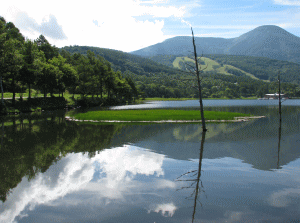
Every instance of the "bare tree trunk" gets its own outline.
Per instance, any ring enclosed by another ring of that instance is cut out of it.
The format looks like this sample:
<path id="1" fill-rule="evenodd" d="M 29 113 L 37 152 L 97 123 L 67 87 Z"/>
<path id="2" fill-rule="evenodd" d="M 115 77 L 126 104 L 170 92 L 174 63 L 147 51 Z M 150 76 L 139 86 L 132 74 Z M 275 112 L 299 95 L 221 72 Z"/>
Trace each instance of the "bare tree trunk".
<path id="1" fill-rule="evenodd" d="M 2 76 L 0 76 L 0 79 L 1 91 L 2 96 L 1 97 L 2 104 L 4 105 L 4 95 L 2 81 Z"/>
<path id="2" fill-rule="evenodd" d="M 278 145 L 277 160 L 277 169 L 279 169 L 280 165 L 280 150 L 281 136 L 281 121 L 279 125 L 278 138 Z"/>
<path id="3" fill-rule="evenodd" d="M 15 77 L 13 74 L 12 79 L 12 85 L 11 83 L 13 93 L 12 102 L 13 107 L 15 107 L 15 94 L 16 96 L 15 87 Z"/>
<path id="4" fill-rule="evenodd" d="M 282 103 L 281 100 L 281 93 L 280 78 L 280 72 L 278 72 L 278 83 L 279 99 L 279 127 L 278 142 L 278 154 L 277 169 L 279 169 L 279 165 L 280 149 L 281 133 L 281 126 L 282 120 L 281 103 Z"/>
<path id="5" fill-rule="evenodd" d="M 203 108 L 202 96 L 201 85 L 200 77 L 198 65 L 197 55 L 196 51 L 196 47 L 195 43 L 194 34 L 192 29 L 191 27 L 193 41 L 194 53 L 195 60 L 196 66 L 196 71 L 198 87 L 199 94 L 200 110 L 202 123 L 202 127 L 203 131 L 207 131 L 205 123 L 204 113 Z"/>
<path id="6" fill-rule="evenodd" d="M 202 162 L 203 156 L 204 146 L 206 131 L 203 131 L 202 133 L 202 137 L 200 151 L 199 165 L 198 166 L 197 180 L 195 192 L 194 206 L 192 218 L 192 222 L 194 222 L 196 210 L 197 202 L 198 195 L 200 191 L 200 186 L 202 186 L 202 182 L 200 182 L 201 172 Z"/>
<path id="7" fill-rule="evenodd" d="M 281 127 L 281 119 L 282 121 L 281 114 L 282 114 L 281 109 L 281 93 L 280 78 L 280 74 L 278 71 L 278 81 L 279 95 L 279 114 L 280 120 L 279 118 L 280 124 Z"/>
<path id="8" fill-rule="evenodd" d="M 29 94 L 28 98 L 31 99 L 31 84 L 30 83 L 28 84 L 29 90 Z"/>

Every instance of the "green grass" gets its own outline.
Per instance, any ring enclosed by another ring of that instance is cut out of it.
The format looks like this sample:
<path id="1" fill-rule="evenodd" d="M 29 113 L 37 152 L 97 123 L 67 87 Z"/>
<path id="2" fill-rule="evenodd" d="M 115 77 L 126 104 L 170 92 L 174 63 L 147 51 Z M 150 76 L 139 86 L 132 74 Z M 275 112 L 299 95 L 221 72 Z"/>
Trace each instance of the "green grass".
<path id="1" fill-rule="evenodd" d="M 174 120 L 179 120 L 188 121 L 197 120 L 201 120 L 200 112 L 197 110 L 182 110 L 160 109 L 153 110 L 117 110 L 95 111 L 90 111 L 85 113 L 81 113 L 70 115 L 76 119 L 85 120 L 90 120 L 101 121 L 108 120 L 113 121 L 111 120 L 122 121 L 151 121 Z M 205 111 L 204 116 L 206 120 L 234 120 L 235 117 L 246 117 L 250 116 L 249 114 L 235 113 L 230 112 L 210 111 Z"/>
<path id="2" fill-rule="evenodd" d="M 193 100 L 199 100 L 199 98 L 162 98 L 157 97 L 153 98 L 145 98 L 145 101 L 176 101 Z M 221 98 L 202 98 L 205 100 L 230 100 L 230 98 L 223 97 Z M 242 97 L 240 98 L 234 98 L 232 99 L 237 99 L 250 100 L 259 99 L 256 97 Z"/>
<path id="3" fill-rule="evenodd" d="M 176 101 L 191 100 L 200 100 L 196 98 L 162 98 L 156 97 L 154 98 L 145 98 L 146 101 Z"/>
<path id="4" fill-rule="evenodd" d="M 254 79 L 258 80 L 260 79 L 256 77 L 252 74 L 244 71 L 234 66 L 225 64 L 222 66 L 217 62 L 209 58 L 205 57 L 201 57 L 201 60 L 204 61 L 205 65 L 201 65 L 201 69 L 207 68 L 203 71 L 213 71 L 226 75 L 234 75 L 225 71 L 226 67 L 228 68 L 237 70 L 242 72 L 246 75 Z M 176 57 L 176 58 L 173 62 L 173 67 L 176 68 L 181 68 L 179 64 L 181 62 L 185 63 L 190 62 L 194 63 L 194 60 L 190 58 L 186 57 Z M 213 67 L 214 66 L 216 67 Z"/>
<path id="5" fill-rule="evenodd" d="M 64 93 L 64 98 L 70 103 L 68 104 L 72 104 L 73 103 L 72 99 L 73 95 L 74 94 Z M 17 101 L 20 97 L 21 94 L 23 98 L 24 99 L 28 98 L 29 94 L 28 92 L 26 93 L 16 93 L 15 97 Z M 4 98 L 9 98 L 10 100 L 13 96 L 13 93 L 7 92 L 9 93 L 4 93 Z M 42 94 L 32 93 L 31 96 L 32 98 L 37 97 L 44 97 L 44 94 Z M 79 94 L 75 94 L 74 97 L 76 99 L 80 98 L 82 96 Z M 59 94 L 52 94 L 56 97 L 59 97 Z M 47 97 L 49 97 L 51 96 L 49 92 L 47 95 Z"/>

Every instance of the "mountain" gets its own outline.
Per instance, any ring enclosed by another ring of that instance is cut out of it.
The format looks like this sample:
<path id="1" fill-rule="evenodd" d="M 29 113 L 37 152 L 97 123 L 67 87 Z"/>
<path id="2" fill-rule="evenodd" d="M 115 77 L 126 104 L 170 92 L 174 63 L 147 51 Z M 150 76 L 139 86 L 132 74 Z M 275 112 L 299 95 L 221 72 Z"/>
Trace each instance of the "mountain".
<path id="1" fill-rule="evenodd" d="M 283 60 L 293 62 L 300 63 L 300 38 L 277 26 L 271 25 L 264 25 L 256 28 L 236 38 L 232 38 L 228 39 L 222 38 L 195 37 L 195 41 L 197 46 L 197 50 L 198 54 L 218 54 L 237 55 L 266 57 L 272 59 Z M 183 56 L 190 55 L 193 51 L 192 38 L 179 36 L 169 39 L 157 44 L 135 51 L 131 52 L 132 54 L 147 57 L 162 55 L 170 55 Z"/>
<path id="2" fill-rule="evenodd" d="M 213 72 L 226 75 L 245 76 L 245 75 L 253 78 L 268 81 L 277 81 L 278 77 L 278 71 L 281 75 L 281 81 L 284 82 L 293 83 L 299 85 L 300 83 L 300 64 L 291 62 L 271 59 L 263 57 L 244 56 L 240 56 L 219 54 L 204 54 L 201 58 L 201 62 L 202 67 L 206 67 L 204 72 Z M 186 56 L 162 55 L 148 57 L 154 61 L 175 68 L 184 69 L 184 70 L 188 67 L 184 64 L 191 63 L 195 64 L 191 59 Z"/>
<path id="3" fill-rule="evenodd" d="M 115 71 L 120 71 L 123 73 L 131 73 L 139 75 L 144 75 L 148 76 L 152 73 L 159 73 L 174 74 L 179 71 L 169 67 L 161 64 L 149 59 L 134 55 L 120 51 L 102 48 L 85 46 L 67 46 L 60 49 L 61 51 L 64 50 L 72 54 L 77 53 L 81 54 L 86 55 L 88 50 L 93 52 L 97 55 L 102 56 L 103 58 L 111 63 L 112 67 Z"/>

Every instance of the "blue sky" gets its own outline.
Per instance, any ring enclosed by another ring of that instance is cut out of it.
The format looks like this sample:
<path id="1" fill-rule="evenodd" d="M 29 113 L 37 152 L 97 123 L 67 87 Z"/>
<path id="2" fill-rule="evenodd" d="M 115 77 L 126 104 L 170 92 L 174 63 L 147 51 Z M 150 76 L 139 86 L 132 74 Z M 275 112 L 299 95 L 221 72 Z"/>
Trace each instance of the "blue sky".
<path id="1" fill-rule="evenodd" d="M 45 3 L 35 0 L 9 0 L 1 3 L 0 13 L 6 20 L 14 23 L 28 39 L 36 39 L 41 33 L 48 39 L 50 43 L 59 47 L 73 45 L 93 46 L 114 49 L 128 52 L 152 45 L 175 36 L 191 36 L 190 27 L 193 26 L 195 36 L 231 38 L 237 37 L 261 25 L 276 25 L 295 35 L 300 37 L 300 0 L 106 0 L 89 0 L 81 1 L 55 0 Z"/>

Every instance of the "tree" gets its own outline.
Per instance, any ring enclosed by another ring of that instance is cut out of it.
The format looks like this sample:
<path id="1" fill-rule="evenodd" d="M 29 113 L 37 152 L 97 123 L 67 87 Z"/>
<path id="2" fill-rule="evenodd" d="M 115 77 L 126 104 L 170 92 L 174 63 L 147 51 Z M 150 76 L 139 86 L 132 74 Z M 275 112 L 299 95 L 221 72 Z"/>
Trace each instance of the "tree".
<path id="1" fill-rule="evenodd" d="M 192 28 L 191 29 L 192 33 L 192 37 L 194 50 L 194 57 L 196 69 L 196 73 L 198 88 L 199 95 L 200 109 L 201 117 L 202 121 L 202 125 L 203 131 L 207 131 L 205 123 L 204 113 L 203 109 L 202 94 L 201 85 L 200 74 L 201 68 L 199 71 L 198 63 L 198 59 L 197 55 L 195 42 L 194 35 Z"/>
<path id="2" fill-rule="evenodd" d="M 23 55 L 21 54 L 19 49 L 21 48 L 21 42 L 15 39 L 10 39 L 4 43 L 4 64 L 7 75 L 11 80 L 11 86 L 13 93 L 12 103 L 15 104 L 15 86 L 18 73 L 19 75 L 19 71 L 22 67 L 23 61 Z"/>
<path id="3" fill-rule="evenodd" d="M 77 73 L 73 66 L 65 62 L 67 60 L 60 55 L 57 57 L 55 57 L 50 60 L 49 59 L 49 63 L 55 66 L 60 70 L 59 75 L 57 75 L 59 93 L 62 93 L 62 97 L 64 92 L 66 88 L 73 86 L 76 82 L 78 78 L 77 75 Z"/>
<path id="4" fill-rule="evenodd" d="M 126 81 L 131 88 L 131 93 L 134 98 L 134 101 L 139 98 L 139 92 L 134 83 L 131 77 L 126 77 L 126 79 L 125 77 Z"/>
<path id="5" fill-rule="evenodd" d="M 27 85 L 29 89 L 29 98 L 31 98 L 31 86 L 35 84 L 36 80 L 36 71 L 35 62 L 38 58 L 42 56 L 37 47 L 31 40 L 26 40 L 24 44 L 24 46 L 22 50 L 22 53 L 24 57 L 24 62 L 23 66 L 20 71 L 20 79 L 23 83 Z"/>
<path id="6" fill-rule="evenodd" d="M 0 82 L 1 88 L 2 100 L 2 104 L 4 104 L 3 97 L 3 83 L 2 79 L 5 74 L 4 71 L 5 67 L 4 58 L 4 44 L 6 40 L 6 36 L 7 34 L 5 32 L 5 26 L 6 22 L 4 18 L 2 17 L 0 17 Z"/>
<path id="7" fill-rule="evenodd" d="M 11 22 L 7 23 L 3 17 L 0 17 L 0 61 L 1 59 L 0 68 L 1 70 L 0 77 L 2 96 L 2 104 L 3 102 L 3 85 L 2 87 L 3 81 L 3 76 L 7 82 L 10 77 L 11 81 L 11 88 L 13 92 L 13 105 L 15 102 L 15 81 L 17 77 L 18 73 L 21 68 L 22 64 L 22 56 L 20 52 L 24 39 L 23 35 L 19 31 Z"/>
<path id="8" fill-rule="evenodd" d="M 93 72 L 93 68 L 89 63 L 89 62 L 88 58 L 82 55 L 79 56 L 77 60 L 78 65 L 76 67 L 78 74 L 79 79 L 78 84 L 79 82 L 78 90 L 79 92 L 82 96 L 83 97 L 91 92 L 91 89 L 93 85 L 93 75 L 92 77 Z"/>
<path id="9" fill-rule="evenodd" d="M 57 48 L 55 46 L 51 46 L 51 45 L 43 35 L 40 35 L 39 38 L 36 39 L 35 42 L 38 47 L 38 49 L 44 52 L 45 56 L 47 61 L 53 58 L 53 57 L 57 57 L 59 53 Z"/>
<path id="10" fill-rule="evenodd" d="M 58 85 L 58 80 L 61 75 L 62 75 L 61 72 L 58 67 L 54 65 L 41 60 L 38 60 L 35 65 L 36 65 L 38 74 L 37 77 L 37 85 L 40 86 L 43 91 L 44 95 L 44 98 L 46 98 L 48 92 L 50 92 L 51 96 L 53 96 L 54 90 Z"/>

